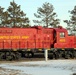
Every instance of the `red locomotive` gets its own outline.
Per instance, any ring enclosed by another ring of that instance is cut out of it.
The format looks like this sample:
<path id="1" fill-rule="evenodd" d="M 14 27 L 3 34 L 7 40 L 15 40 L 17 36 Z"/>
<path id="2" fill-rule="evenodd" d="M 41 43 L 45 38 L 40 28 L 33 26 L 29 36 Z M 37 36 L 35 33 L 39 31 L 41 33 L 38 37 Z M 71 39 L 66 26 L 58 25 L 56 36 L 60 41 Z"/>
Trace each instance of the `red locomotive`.
<path id="1" fill-rule="evenodd" d="M 24 56 L 29 57 L 33 56 L 35 54 L 33 53 L 40 52 L 44 52 L 44 49 L 47 49 L 48 50 L 50 54 L 50 58 L 64 58 L 62 57 L 69 58 L 75 58 L 76 56 L 76 36 L 68 36 L 68 34 L 67 30 L 61 27 L 57 28 L 44 28 L 40 26 L 33 26 L 35 27 L 25 28 L 0 28 L 0 59 L 7 59 L 5 60 L 12 59 L 17 59 L 24 55 Z"/>

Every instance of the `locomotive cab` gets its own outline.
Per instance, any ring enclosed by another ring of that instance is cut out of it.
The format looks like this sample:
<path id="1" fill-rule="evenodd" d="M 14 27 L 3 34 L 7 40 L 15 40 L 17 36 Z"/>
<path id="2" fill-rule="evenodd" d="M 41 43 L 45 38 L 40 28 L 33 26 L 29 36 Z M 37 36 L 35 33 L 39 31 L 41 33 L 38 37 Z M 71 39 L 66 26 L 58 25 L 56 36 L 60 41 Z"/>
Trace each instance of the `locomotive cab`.
<path id="1" fill-rule="evenodd" d="M 67 35 L 67 30 L 63 28 L 57 28 L 56 30 L 55 28 L 55 33 L 54 37 L 55 41 L 54 44 L 54 48 L 65 48 L 66 47 L 67 37 L 68 33 Z"/>

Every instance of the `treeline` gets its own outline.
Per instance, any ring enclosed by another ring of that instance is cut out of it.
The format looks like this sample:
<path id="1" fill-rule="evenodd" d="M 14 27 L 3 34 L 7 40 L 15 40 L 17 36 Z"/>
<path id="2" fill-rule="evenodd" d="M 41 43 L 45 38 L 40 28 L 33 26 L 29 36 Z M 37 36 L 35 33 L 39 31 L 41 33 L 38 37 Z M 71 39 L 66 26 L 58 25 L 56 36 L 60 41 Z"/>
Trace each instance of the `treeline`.
<path id="1" fill-rule="evenodd" d="M 64 21 L 67 25 L 67 30 L 71 31 L 70 32 L 70 34 L 75 34 L 76 36 L 76 6 L 74 6 L 74 9 L 70 11 L 68 11 L 70 14 L 70 18 L 69 19 L 71 20 L 64 20 Z"/>
<path id="2" fill-rule="evenodd" d="M 19 28 L 23 27 L 27 27 L 32 26 L 28 23 L 30 23 L 30 21 L 28 17 L 26 17 L 26 13 L 23 13 L 25 12 L 21 10 L 21 6 L 15 3 L 15 1 L 13 0 L 14 1 L 10 2 L 10 5 L 6 11 L 4 11 L 4 8 L 0 6 L 0 27 L 11 27 L 9 28 L 14 27 L 21 27 Z M 34 13 L 34 15 L 36 19 L 32 21 L 35 23 L 37 24 L 35 25 L 42 25 L 44 27 L 50 27 L 48 26 L 54 27 L 58 27 L 58 26 L 60 23 L 60 19 L 58 19 L 58 16 L 56 12 L 54 12 L 54 8 L 52 4 L 47 2 L 43 3 L 43 5 L 37 9 L 37 13 Z M 71 31 L 72 33 L 72 31 L 76 31 L 76 6 L 74 6 L 74 9 L 68 12 L 70 13 L 70 18 L 69 19 L 71 20 L 68 20 L 64 19 L 64 21 L 67 25 L 67 29 Z"/>
<path id="3" fill-rule="evenodd" d="M 10 5 L 6 11 L 3 10 L 5 9 L 0 6 L 0 27 L 28 27 L 29 25 L 29 19 L 27 18 L 25 13 L 20 9 L 20 5 L 18 5 L 13 1 L 14 2 L 10 2 Z"/>

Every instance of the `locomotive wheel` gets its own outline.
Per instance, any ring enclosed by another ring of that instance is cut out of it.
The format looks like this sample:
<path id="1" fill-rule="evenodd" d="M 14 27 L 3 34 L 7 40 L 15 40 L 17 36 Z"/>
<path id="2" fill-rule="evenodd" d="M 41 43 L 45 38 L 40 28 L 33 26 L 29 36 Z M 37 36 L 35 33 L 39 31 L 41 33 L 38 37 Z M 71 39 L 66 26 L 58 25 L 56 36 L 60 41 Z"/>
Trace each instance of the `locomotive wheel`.
<path id="1" fill-rule="evenodd" d="M 74 58 L 76 58 L 76 51 L 73 52 Z"/>
<path id="2" fill-rule="evenodd" d="M 0 60 L 6 59 L 5 58 L 5 53 L 2 53 L 1 51 L 0 56 Z"/>
<path id="3" fill-rule="evenodd" d="M 54 59 L 55 57 L 56 56 L 52 53 L 49 54 L 49 59 Z"/>
<path id="4" fill-rule="evenodd" d="M 12 57 L 10 52 L 6 52 L 6 60 L 10 60 L 10 61 L 14 58 Z"/>
<path id="5" fill-rule="evenodd" d="M 15 59 L 17 60 L 21 59 L 21 53 L 17 52 L 15 54 Z"/>
<path id="6" fill-rule="evenodd" d="M 12 52 L 6 52 L 6 60 L 11 60 L 9 61 L 13 60 L 17 60 L 20 59 L 20 55 L 17 51 L 16 53 Z"/>
<path id="7" fill-rule="evenodd" d="M 30 58 L 33 57 L 34 54 L 31 52 L 26 52 L 25 55 L 26 58 Z"/>
<path id="8" fill-rule="evenodd" d="M 68 54 L 66 54 L 65 57 L 65 59 L 70 59 L 70 55 Z"/>
<path id="9" fill-rule="evenodd" d="M 55 58 L 56 59 L 60 58 L 59 57 L 59 55 L 58 51 L 56 51 L 54 52 Z"/>
<path id="10" fill-rule="evenodd" d="M 59 57 L 60 60 L 62 58 L 62 54 L 60 52 Z"/>
<path id="11" fill-rule="evenodd" d="M 65 52 L 61 51 L 57 54 L 59 54 L 59 58 L 61 59 L 64 58 L 64 53 Z"/>
<path id="12" fill-rule="evenodd" d="M 7 62 L 9 59 L 11 61 L 12 60 L 12 56 L 8 55 L 6 57 Z"/>
<path id="13" fill-rule="evenodd" d="M 65 52 L 65 59 L 70 59 L 71 57 L 71 56 L 70 52 L 66 51 Z"/>
<path id="14" fill-rule="evenodd" d="M 55 53 L 55 59 L 58 59 L 59 57 L 58 53 Z"/>

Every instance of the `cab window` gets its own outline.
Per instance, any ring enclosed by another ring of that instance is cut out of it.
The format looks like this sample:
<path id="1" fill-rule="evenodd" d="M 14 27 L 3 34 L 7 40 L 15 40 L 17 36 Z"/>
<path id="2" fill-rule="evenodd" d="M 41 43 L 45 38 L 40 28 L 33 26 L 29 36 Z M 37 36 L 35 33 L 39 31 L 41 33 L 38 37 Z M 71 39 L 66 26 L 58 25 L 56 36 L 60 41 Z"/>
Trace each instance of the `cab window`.
<path id="1" fill-rule="evenodd" d="M 65 37 L 65 33 L 64 32 L 60 32 L 60 38 L 64 38 Z"/>

